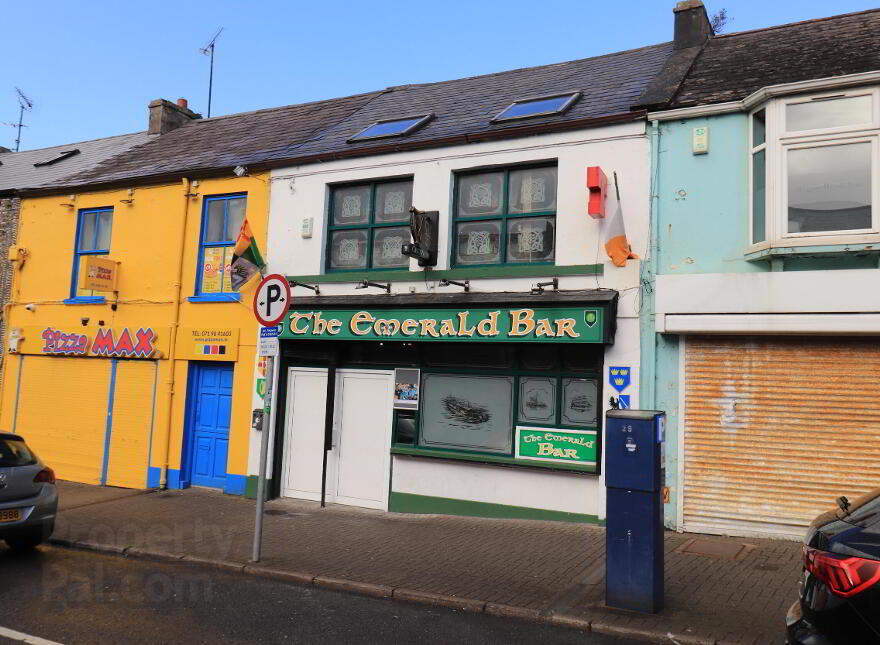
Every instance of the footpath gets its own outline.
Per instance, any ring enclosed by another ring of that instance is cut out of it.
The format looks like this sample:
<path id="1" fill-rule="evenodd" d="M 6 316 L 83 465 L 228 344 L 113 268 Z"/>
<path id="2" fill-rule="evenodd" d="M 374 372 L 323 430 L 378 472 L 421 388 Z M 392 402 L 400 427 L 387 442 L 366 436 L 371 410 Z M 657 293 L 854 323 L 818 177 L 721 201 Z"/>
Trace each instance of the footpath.
<path id="1" fill-rule="evenodd" d="M 609 608 L 604 605 L 604 529 L 597 526 L 556 522 L 400 514 L 290 500 L 268 501 L 261 563 L 251 563 L 255 501 L 205 490 L 143 492 L 59 482 L 62 503 L 52 544 L 149 559 L 193 562 L 254 575 L 419 603 L 432 604 L 657 642 L 685 645 L 776 644 L 784 641 L 784 615 L 796 596 L 801 560 L 801 544 L 790 541 L 718 537 L 666 532 L 665 610 L 653 616 Z"/>

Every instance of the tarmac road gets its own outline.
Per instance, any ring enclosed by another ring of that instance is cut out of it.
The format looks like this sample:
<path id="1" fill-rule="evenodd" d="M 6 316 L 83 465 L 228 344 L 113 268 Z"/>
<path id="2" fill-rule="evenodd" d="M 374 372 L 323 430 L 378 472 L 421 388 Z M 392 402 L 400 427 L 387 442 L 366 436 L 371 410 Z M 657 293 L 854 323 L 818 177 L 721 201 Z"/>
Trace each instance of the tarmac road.
<path id="1" fill-rule="evenodd" d="M 29 554 L 15 553 L 0 545 L 0 645 L 19 645 L 23 642 L 48 645 L 45 641 L 67 645 L 183 643 L 187 645 L 257 643 L 417 643 L 424 645 L 433 643 L 619 645 L 636 645 L 634 641 L 508 619 L 375 598 L 219 571 L 190 564 L 167 564 L 44 546 Z M 45 640 L 24 640 L 11 634 L 8 630 Z"/>

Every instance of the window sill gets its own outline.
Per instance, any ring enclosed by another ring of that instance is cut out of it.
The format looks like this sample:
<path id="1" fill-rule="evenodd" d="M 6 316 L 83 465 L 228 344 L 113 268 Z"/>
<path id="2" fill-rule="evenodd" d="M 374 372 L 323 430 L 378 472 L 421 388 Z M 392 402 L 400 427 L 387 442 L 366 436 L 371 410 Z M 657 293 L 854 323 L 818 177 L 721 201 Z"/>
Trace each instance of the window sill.
<path id="1" fill-rule="evenodd" d="M 300 276 L 288 276 L 288 278 L 307 283 L 332 283 L 353 282 L 372 278 L 402 282 L 421 282 L 425 280 L 456 279 L 483 279 L 525 277 L 586 276 L 603 275 L 603 264 L 573 265 L 535 264 L 489 265 L 481 267 L 458 267 L 450 269 L 407 270 L 380 269 L 343 271 L 335 270 L 324 274 Z"/>
<path id="2" fill-rule="evenodd" d="M 573 464 L 557 464 L 534 462 L 527 462 L 504 456 L 453 451 L 449 450 L 437 450 L 397 445 L 392 445 L 390 454 L 439 459 L 466 461 L 488 464 L 497 464 L 524 468 L 576 472 L 593 475 L 599 475 L 599 465 L 594 466 Z"/>
<path id="3" fill-rule="evenodd" d="M 187 301 L 191 303 L 206 303 L 229 302 L 240 302 L 240 294 L 236 293 L 225 293 L 221 294 L 205 294 L 188 297 Z"/>
<path id="4" fill-rule="evenodd" d="M 63 302 L 66 305 L 75 305 L 98 304 L 102 304 L 106 303 L 106 298 L 103 296 L 94 296 L 92 297 L 77 297 L 65 299 Z"/>
<path id="5" fill-rule="evenodd" d="M 744 253 L 744 260 L 752 262 L 769 261 L 775 259 L 805 257 L 829 257 L 845 255 L 861 255 L 880 254 L 880 237 L 877 237 L 876 241 L 872 242 L 863 241 L 858 243 L 825 243 L 817 244 L 813 242 L 807 244 L 794 240 L 781 240 L 768 243 L 760 243 L 748 248 Z M 823 242 L 828 240 L 824 237 Z"/>

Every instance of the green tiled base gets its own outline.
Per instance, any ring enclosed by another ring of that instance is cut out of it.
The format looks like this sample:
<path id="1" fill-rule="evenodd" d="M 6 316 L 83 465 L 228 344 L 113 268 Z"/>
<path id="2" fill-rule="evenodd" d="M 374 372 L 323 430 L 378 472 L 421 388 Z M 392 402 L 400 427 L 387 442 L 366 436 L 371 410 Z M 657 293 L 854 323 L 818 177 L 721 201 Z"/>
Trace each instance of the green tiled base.
<path id="1" fill-rule="evenodd" d="M 605 521 L 593 515 L 581 514 L 533 508 L 428 496 L 396 492 L 392 492 L 390 499 L 390 510 L 394 512 L 422 514 L 440 514 L 509 519 L 531 519 L 596 524 L 604 527 Z"/>
<path id="2" fill-rule="evenodd" d="M 248 475 L 247 478 L 245 493 L 245 497 L 249 499 L 256 499 L 257 495 L 258 481 L 259 477 L 255 475 Z M 271 499 L 272 479 L 266 479 L 266 499 Z"/>

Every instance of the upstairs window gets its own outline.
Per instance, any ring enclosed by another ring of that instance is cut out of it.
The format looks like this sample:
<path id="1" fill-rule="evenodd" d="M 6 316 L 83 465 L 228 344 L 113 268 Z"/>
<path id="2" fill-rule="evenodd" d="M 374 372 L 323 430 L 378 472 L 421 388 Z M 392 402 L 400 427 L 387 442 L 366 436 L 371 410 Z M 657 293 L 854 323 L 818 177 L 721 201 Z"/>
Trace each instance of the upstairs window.
<path id="1" fill-rule="evenodd" d="M 199 268 L 197 278 L 196 293 L 200 295 L 232 293 L 230 266 L 232 261 L 234 246 L 246 214 L 247 200 L 246 194 L 205 197 L 204 201 L 199 252 Z"/>
<path id="2" fill-rule="evenodd" d="M 786 239 L 795 244 L 798 239 L 831 238 L 847 235 L 851 241 L 860 236 L 880 233 L 880 211 L 878 207 L 878 153 L 880 141 L 880 122 L 877 90 L 863 89 L 822 96 L 803 96 L 772 101 L 751 115 L 751 243 Z"/>
<path id="3" fill-rule="evenodd" d="M 559 114 L 566 112 L 582 94 L 579 92 L 523 99 L 514 102 L 493 118 L 492 122 L 504 121 Z"/>
<path id="4" fill-rule="evenodd" d="M 348 139 L 348 142 L 353 142 L 365 140 L 403 136 L 407 135 L 428 123 L 435 116 L 432 113 L 395 119 L 381 120 L 371 125 Z"/>
<path id="5" fill-rule="evenodd" d="M 409 222 L 413 183 L 411 179 L 395 180 L 353 184 L 331 187 L 329 223 L 329 241 L 327 251 L 326 267 L 331 271 L 378 269 L 407 269 L 410 261 L 402 252 L 402 245 L 411 241 Z"/>
<path id="6" fill-rule="evenodd" d="M 110 251 L 113 215 L 113 208 L 106 208 L 84 209 L 79 211 L 77 225 L 71 287 L 71 298 L 91 298 L 102 297 L 105 293 L 80 288 L 79 284 L 86 258 L 92 255 L 107 255 Z"/>
<path id="7" fill-rule="evenodd" d="M 552 263 L 555 258 L 555 236 L 557 169 L 554 165 L 538 167 L 490 170 L 461 174 L 456 177 L 453 265 L 460 266 L 535 263 Z"/>

